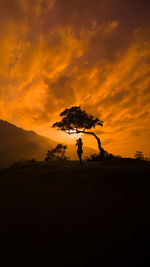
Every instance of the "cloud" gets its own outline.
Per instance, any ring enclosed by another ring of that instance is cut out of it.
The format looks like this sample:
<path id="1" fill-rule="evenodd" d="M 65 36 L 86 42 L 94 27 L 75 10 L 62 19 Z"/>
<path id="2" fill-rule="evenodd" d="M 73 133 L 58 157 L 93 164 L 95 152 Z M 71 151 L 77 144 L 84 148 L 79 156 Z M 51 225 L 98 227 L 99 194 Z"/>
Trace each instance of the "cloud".
<path id="1" fill-rule="evenodd" d="M 116 0 L 107 1 L 103 0 L 86 1 L 52 0 L 13 0 L 1 0 L 0 5 L 1 12 L 0 35 L 1 40 L 0 49 L 0 115 L 2 119 L 8 120 L 22 127 L 38 129 L 43 133 L 47 125 L 58 119 L 59 113 L 65 108 L 74 105 L 79 105 L 90 113 L 104 120 L 103 131 L 97 130 L 100 134 L 103 143 L 108 152 L 111 144 L 112 152 L 121 154 L 121 150 L 130 155 L 137 149 L 143 149 L 148 154 L 149 141 L 148 133 L 150 122 L 149 110 L 150 106 L 150 57 L 149 6 L 145 0 L 145 8 L 143 3 L 127 1 L 121 4 Z M 93 146 L 96 145 L 90 140 L 88 145 Z"/>
<path id="2" fill-rule="evenodd" d="M 105 139 L 103 142 L 103 146 L 104 145 L 112 144 L 114 141 L 114 139 L 112 138 L 107 138 L 109 139 Z"/>

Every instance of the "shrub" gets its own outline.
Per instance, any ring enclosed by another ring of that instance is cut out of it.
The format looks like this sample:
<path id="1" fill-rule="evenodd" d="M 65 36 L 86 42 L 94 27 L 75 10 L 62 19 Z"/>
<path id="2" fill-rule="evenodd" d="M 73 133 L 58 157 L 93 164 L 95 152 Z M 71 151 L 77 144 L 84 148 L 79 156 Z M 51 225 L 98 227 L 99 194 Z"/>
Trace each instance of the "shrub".
<path id="1" fill-rule="evenodd" d="M 106 150 L 105 152 L 105 160 L 112 159 L 119 159 L 123 158 L 119 155 L 116 156 L 112 154 L 107 152 Z M 87 157 L 87 161 L 100 161 L 101 159 L 99 155 L 100 154 L 95 154 L 97 153 L 93 154 L 89 157 Z"/>
<path id="2" fill-rule="evenodd" d="M 45 161 L 54 160 L 66 160 L 67 158 L 65 155 L 67 147 L 66 145 L 58 144 L 54 149 L 48 150 L 47 155 L 46 153 Z"/>
<path id="3" fill-rule="evenodd" d="M 144 160 L 144 156 L 142 151 L 136 151 L 134 155 L 135 159 L 140 160 Z"/>
<path id="4" fill-rule="evenodd" d="M 95 153 L 96 154 L 89 155 L 91 156 L 86 158 L 88 162 L 89 161 L 100 161 L 100 155 Z"/>
<path id="5" fill-rule="evenodd" d="M 23 167 L 28 165 L 29 166 L 33 165 L 36 161 L 35 158 L 31 159 L 27 159 L 29 160 L 22 158 L 18 160 L 11 165 L 11 167 Z"/>

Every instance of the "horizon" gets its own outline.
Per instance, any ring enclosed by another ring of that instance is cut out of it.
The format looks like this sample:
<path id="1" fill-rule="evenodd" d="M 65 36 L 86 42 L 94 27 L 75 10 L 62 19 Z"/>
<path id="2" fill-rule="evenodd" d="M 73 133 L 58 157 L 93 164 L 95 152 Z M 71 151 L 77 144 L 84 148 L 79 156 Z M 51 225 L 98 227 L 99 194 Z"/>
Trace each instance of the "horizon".
<path id="1" fill-rule="evenodd" d="M 37 132 L 32 129 L 26 129 L 18 126 L 10 122 L 3 120 L 0 118 L 0 122 L 5 122 L 11 125 L 16 127 L 16 128 L 31 132 L 33 132 L 38 135 L 44 137 L 45 137 L 51 140 L 52 141 L 58 143 L 56 144 L 60 143 L 60 140 L 50 138 L 47 134 L 47 136 L 43 134 L 41 134 Z M 69 142 L 66 141 L 64 137 L 64 139 L 62 143 L 68 145 L 73 145 L 75 146 L 76 139 L 79 138 L 79 135 L 75 134 L 77 135 L 71 138 L 73 139 Z M 124 158 L 133 158 L 134 160 L 134 155 L 137 150 L 135 151 L 134 151 L 133 155 L 129 156 L 125 155 L 126 156 L 119 154 L 113 154 L 112 151 L 106 151 L 111 154 L 111 153 L 116 156 L 120 156 Z M 86 145 L 86 142 L 83 147 L 83 153 L 84 151 L 84 147 L 94 149 L 98 153 L 99 151 L 96 145 L 96 141 L 95 144 L 95 146 L 88 146 L 89 142 L 88 141 Z M 145 159 L 150 159 L 150 154 L 146 155 L 144 155 Z M 83 136 L 84 136 L 84 134 L 81 136 L 83 141 L 85 140 Z M 67 135 L 65 132 L 64 135 Z M 93 137 L 92 138 L 93 140 Z"/>

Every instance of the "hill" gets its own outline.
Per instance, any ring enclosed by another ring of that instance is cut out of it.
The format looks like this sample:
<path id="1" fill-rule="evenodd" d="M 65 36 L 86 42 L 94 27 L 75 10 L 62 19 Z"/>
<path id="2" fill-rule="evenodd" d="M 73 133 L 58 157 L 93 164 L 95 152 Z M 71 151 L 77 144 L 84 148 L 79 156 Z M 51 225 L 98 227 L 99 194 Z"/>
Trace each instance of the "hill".
<path id="1" fill-rule="evenodd" d="M 0 231 L 1 236 L 0 243 L 6 249 L 8 256 L 10 251 L 14 251 L 13 258 L 6 257 L 5 261 L 10 258 L 11 262 L 15 262 L 15 266 L 127 266 L 149 266 L 150 215 L 149 214 L 150 196 L 149 192 L 150 184 L 150 167 L 149 163 L 133 160 L 121 159 L 102 162 L 87 162 L 81 166 L 76 162 L 71 161 L 61 162 L 33 162 L 0 171 L 0 220 L 1 224 Z M 19 253 L 21 256 L 21 263 L 18 258 Z"/>
<path id="2" fill-rule="evenodd" d="M 32 158 L 37 158 L 35 159 L 40 160 L 45 157 L 44 156 L 48 148 L 51 147 L 55 146 L 55 142 L 45 137 L 39 135 L 32 131 L 27 131 L 21 128 L 19 128 L 5 121 L 0 120 L 0 166 L 8 166 L 13 162 L 21 158 L 31 159 Z"/>
<path id="3" fill-rule="evenodd" d="M 36 158 L 36 160 L 44 160 L 47 150 L 52 148 L 56 146 L 57 144 L 56 142 L 46 137 L 38 135 L 33 131 L 28 131 L 21 128 L 19 128 L 12 124 L 6 121 L 0 120 L 0 167 L 7 167 L 12 163 L 21 158 L 28 159 Z M 73 145 L 67 145 L 67 156 L 71 159 L 77 159 L 76 152 L 76 147 Z M 90 148 L 84 147 L 84 156 L 88 156 L 88 155 L 96 152 L 96 150 Z"/>

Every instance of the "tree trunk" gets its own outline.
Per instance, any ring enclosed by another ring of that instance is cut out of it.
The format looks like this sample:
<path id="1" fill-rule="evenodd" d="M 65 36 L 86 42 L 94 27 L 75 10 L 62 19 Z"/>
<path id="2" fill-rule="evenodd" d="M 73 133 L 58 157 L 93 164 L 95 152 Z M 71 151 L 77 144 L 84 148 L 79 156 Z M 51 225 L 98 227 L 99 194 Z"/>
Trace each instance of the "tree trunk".
<path id="1" fill-rule="evenodd" d="M 96 138 L 98 144 L 98 148 L 100 153 L 100 158 L 103 159 L 105 158 L 105 152 L 101 145 L 100 139 L 92 132 L 91 134 Z"/>
<path id="2" fill-rule="evenodd" d="M 83 133 L 93 135 L 96 139 L 98 144 L 98 148 L 100 153 L 100 159 L 105 159 L 105 150 L 102 148 L 100 140 L 94 132 L 79 131 L 77 132 L 79 133 Z"/>

